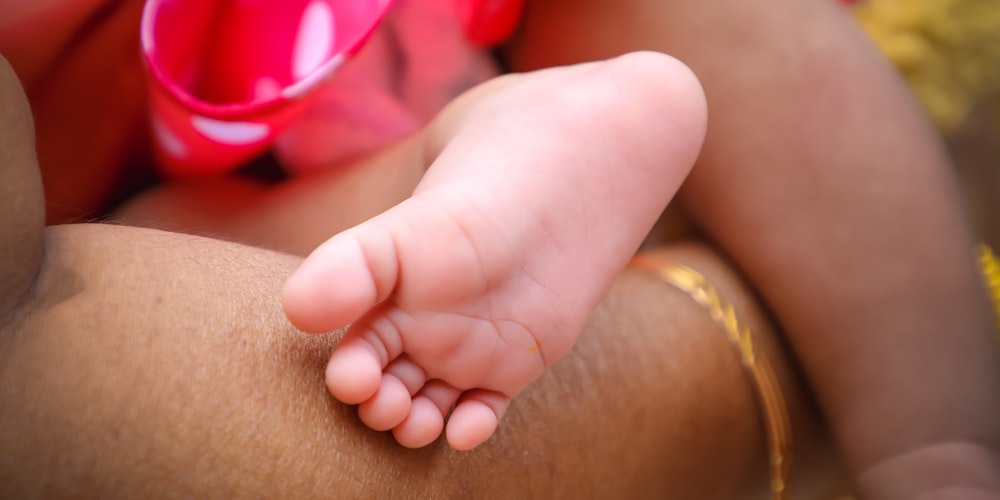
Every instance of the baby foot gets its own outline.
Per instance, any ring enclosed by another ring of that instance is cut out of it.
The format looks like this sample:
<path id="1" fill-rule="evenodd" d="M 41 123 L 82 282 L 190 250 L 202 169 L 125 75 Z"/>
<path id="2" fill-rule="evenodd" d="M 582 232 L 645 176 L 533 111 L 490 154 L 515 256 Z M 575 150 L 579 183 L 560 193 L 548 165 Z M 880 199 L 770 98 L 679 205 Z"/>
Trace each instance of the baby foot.
<path id="1" fill-rule="evenodd" d="M 441 432 L 447 410 L 458 402 L 449 427 L 449 443 L 460 449 L 473 447 L 491 435 L 510 398 L 542 373 L 547 364 L 545 356 L 557 357 L 568 348 L 582 322 L 576 316 L 586 316 L 587 310 L 568 310 L 558 293 L 545 287 L 544 265 L 559 258 L 545 247 L 543 227 L 537 227 L 538 236 L 516 235 L 503 226 L 522 225 L 504 220 L 500 215 L 530 221 L 531 213 L 501 209 L 500 202 L 476 193 L 469 189 L 438 189 L 421 194 L 366 223 L 335 237 L 316 250 L 286 285 L 286 309 L 305 330 L 319 330 L 321 326 L 354 323 L 333 356 L 326 374 L 331 393 L 344 403 L 359 404 L 361 419 L 377 430 L 393 429 L 401 444 L 417 447 L 433 441 Z M 295 315 L 297 305 L 317 301 L 327 305 L 324 310 Z M 542 259 L 530 258 L 541 251 L 550 254 Z"/>
<path id="2" fill-rule="evenodd" d="M 642 240 L 687 173 L 700 147 L 705 117 L 703 97 L 696 81 L 682 64 L 659 54 L 637 54 L 602 63 L 503 79 L 457 100 L 428 131 L 428 149 L 443 135 L 445 144 L 412 197 L 394 208 L 332 238 L 315 250 L 286 284 L 283 300 L 289 319 L 302 330 L 317 332 L 352 324 L 327 367 L 328 390 L 343 403 L 358 404 L 360 419 L 375 430 L 392 430 L 399 443 L 416 448 L 439 437 L 448 415 L 446 438 L 455 449 L 468 449 L 483 443 L 493 433 L 510 400 L 566 352 L 578 336 L 588 316 Z"/>

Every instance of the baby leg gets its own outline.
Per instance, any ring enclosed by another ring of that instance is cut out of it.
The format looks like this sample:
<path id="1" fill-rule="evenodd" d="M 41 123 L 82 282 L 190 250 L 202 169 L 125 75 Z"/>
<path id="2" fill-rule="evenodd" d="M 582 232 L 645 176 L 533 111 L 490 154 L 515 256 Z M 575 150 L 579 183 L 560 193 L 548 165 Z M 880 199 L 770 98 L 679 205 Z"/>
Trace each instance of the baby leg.
<path id="1" fill-rule="evenodd" d="M 659 54 L 639 53 L 604 62 L 501 78 L 458 98 L 424 133 L 430 167 L 412 197 L 387 212 L 335 236 L 314 251 L 287 283 L 283 299 L 287 316 L 302 330 L 318 332 L 353 324 L 329 363 L 326 382 L 332 394 L 343 402 L 360 405 L 360 417 L 374 429 L 392 430 L 400 444 L 421 447 L 439 437 L 450 408 L 447 437 L 453 447 L 467 450 L 490 437 L 509 401 L 571 348 L 586 319 L 687 175 L 700 147 L 705 125 L 704 97 L 693 75 L 678 61 Z"/>

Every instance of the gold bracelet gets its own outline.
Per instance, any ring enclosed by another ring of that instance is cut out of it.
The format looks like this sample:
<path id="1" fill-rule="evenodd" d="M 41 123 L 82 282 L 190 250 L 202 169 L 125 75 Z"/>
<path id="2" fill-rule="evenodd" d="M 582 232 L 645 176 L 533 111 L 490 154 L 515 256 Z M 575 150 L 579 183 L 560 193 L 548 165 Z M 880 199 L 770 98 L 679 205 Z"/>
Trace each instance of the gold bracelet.
<path id="1" fill-rule="evenodd" d="M 790 421 L 788 410 L 775 375 L 768 359 L 763 352 L 755 348 L 750 330 L 738 321 L 734 308 L 722 299 L 716 290 L 703 275 L 688 267 L 650 254 L 640 254 L 633 258 L 628 267 L 643 269 L 655 273 L 658 277 L 690 295 L 695 302 L 708 309 L 714 321 L 724 329 L 731 344 L 738 349 L 743 367 L 749 375 L 754 387 L 758 402 L 761 407 L 768 439 L 771 476 L 770 486 L 773 498 L 780 500 L 787 498 L 790 489 L 788 485 L 792 459 L 792 442 Z"/>
<path id="2" fill-rule="evenodd" d="M 990 247 L 984 244 L 977 245 L 979 270 L 983 276 L 988 293 L 992 302 L 996 323 L 996 330 L 997 340 L 1000 341 L 1000 260 Z"/>

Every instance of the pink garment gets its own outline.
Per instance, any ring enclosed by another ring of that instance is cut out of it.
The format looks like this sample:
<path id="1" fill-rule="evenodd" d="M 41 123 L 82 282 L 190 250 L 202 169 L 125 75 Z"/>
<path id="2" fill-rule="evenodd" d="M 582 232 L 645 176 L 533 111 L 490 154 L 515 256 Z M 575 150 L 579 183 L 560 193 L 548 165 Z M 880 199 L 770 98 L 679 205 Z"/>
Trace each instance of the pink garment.
<path id="1" fill-rule="evenodd" d="M 276 142 L 275 151 L 282 164 L 292 171 L 306 171 L 373 152 L 416 131 L 460 93 L 497 74 L 496 65 L 486 52 L 470 44 L 465 37 L 452 0 L 397 0 L 381 25 L 354 59 L 343 65 L 324 87 L 317 98 Z"/>
<path id="2" fill-rule="evenodd" d="M 509 19 L 521 12 L 519 0 L 148 0 L 143 18 L 142 43 L 152 77 L 152 128 L 158 159 L 166 173 L 181 176 L 224 173 L 272 146 L 284 167 L 293 172 L 307 171 L 371 153 L 416 131 L 458 94 L 498 73 L 489 55 L 468 40 L 496 40 L 496 33 L 504 34 L 487 21 L 497 18 L 497 8 Z"/>

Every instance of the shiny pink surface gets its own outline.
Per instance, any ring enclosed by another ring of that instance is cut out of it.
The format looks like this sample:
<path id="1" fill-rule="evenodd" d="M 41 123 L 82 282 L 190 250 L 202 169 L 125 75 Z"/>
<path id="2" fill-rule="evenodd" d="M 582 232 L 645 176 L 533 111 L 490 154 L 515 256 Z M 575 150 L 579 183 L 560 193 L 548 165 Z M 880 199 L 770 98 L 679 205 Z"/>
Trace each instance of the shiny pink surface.
<path id="1" fill-rule="evenodd" d="M 141 31 L 142 47 L 152 80 L 153 130 L 161 166 L 172 175 L 220 174 L 264 151 L 307 102 L 311 92 L 364 44 L 393 1 L 387 0 L 149 0 L 144 9 Z"/>

